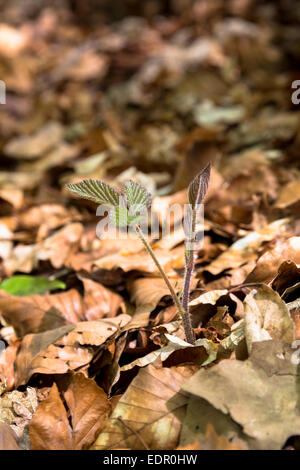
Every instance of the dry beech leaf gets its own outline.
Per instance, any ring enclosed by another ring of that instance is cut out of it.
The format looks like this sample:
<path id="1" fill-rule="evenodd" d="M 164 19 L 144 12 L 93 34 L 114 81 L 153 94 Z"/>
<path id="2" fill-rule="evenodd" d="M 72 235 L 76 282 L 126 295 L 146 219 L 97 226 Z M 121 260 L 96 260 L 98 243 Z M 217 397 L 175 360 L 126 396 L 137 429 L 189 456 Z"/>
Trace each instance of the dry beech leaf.
<path id="1" fill-rule="evenodd" d="M 205 293 L 192 300 L 189 304 L 189 306 L 196 306 L 202 304 L 208 304 L 215 305 L 218 299 L 229 292 L 225 288 L 224 290 L 220 289 L 222 290 L 213 290 Z"/>
<path id="2" fill-rule="evenodd" d="M 82 298 L 78 291 L 74 289 L 64 292 L 56 294 L 33 295 L 25 297 L 12 296 L 3 291 L 0 291 L 0 313 L 7 322 L 12 325 L 19 336 L 23 336 L 29 333 L 36 333 L 53 329 L 68 323 L 76 323 L 86 320 L 97 320 L 103 317 L 114 317 L 121 306 L 124 311 L 124 303 L 122 297 L 114 293 L 100 284 L 86 278 L 80 278 L 84 285 L 84 297 Z"/>
<path id="3" fill-rule="evenodd" d="M 50 260 L 51 264 L 57 269 L 62 267 L 65 263 L 69 256 L 78 248 L 81 236 L 83 232 L 83 228 L 82 224 L 78 223 L 72 223 L 59 230 L 53 235 L 44 240 L 38 248 L 37 252 L 37 256 L 39 260 Z"/>
<path id="4" fill-rule="evenodd" d="M 29 273 L 37 267 L 40 260 L 49 260 L 54 268 L 60 268 L 66 264 L 68 259 L 76 251 L 79 246 L 81 236 L 83 232 L 83 226 L 79 223 L 71 223 L 39 243 L 30 245 L 16 245 L 5 259 L 3 264 L 5 272 L 8 277 L 17 271 Z"/>
<path id="5" fill-rule="evenodd" d="M 215 260 L 207 266 L 204 269 L 215 275 L 227 269 L 238 268 L 243 264 L 257 258 L 257 253 L 258 249 L 263 242 L 271 240 L 279 235 L 279 233 L 285 233 L 288 219 L 280 219 L 268 225 L 262 229 L 256 232 L 252 232 L 245 237 L 238 240 L 227 250 L 223 253 Z"/>
<path id="6" fill-rule="evenodd" d="M 110 337 L 122 329 L 132 318 L 126 314 L 122 314 L 112 318 L 93 321 L 79 322 L 72 331 L 56 343 L 59 344 L 69 346 L 73 346 L 74 344 L 98 346 L 105 342 Z"/>
<path id="7" fill-rule="evenodd" d="M 43 373 L 51 373 L 47 368 L 45 372 L 45 367 L 41 369 L 34 364 L 40 353 L 48 348 L 50 345 L 69 332 L 74 329 L 75 325 L 67 325 L 62 327 L 44 332 L 42 333 L 26 335 L 23 339 L 15 362 L 16 374 L 16 387 L 27 382 L 33 373 L 41 371 Z M 67 372 L 68 368 L 64 363 L 62 368 L 55 373 L 62 373 Z"/>
<path id="8" fill-rule="evenodd" d="M 260 285 L 257 289 L 253 289 L 246 297 L 244 301 L 245 309 L 245 333 L 248 349 L 250 353 L 253 342 L 277 339 L 289 344 L 293 343 L 294 337 L 294 326 L 287 307 L 285 303 L 275 291 L 266 285 Z"/>
<path id="9" fill-rule="evenodd" d="M 7 322 L 12 325 L 19 336 L 23 336 L 29 333 L 34 333 L 41 332 L 56 328 L 66 323 L 76 323 L 84 318 L 82 300 L 79 293 L 74 288 L 69 291 L 57 294 L 34 295 L 25 297 L 21 297 L 13 296 L 1 291 L 0 296 L 0 313 Z"/>
<path id="10" fill-rule="evenodd" d="M 80 449 L 89 447 L 95 440 L 96 436 L 103 427 L 111 411 L 111 406 L 104 391 L 92 380 L 79 373 L 80 374 L 72 374 L 69 386 L 64 393 L 64 397 L 71 414 L 71 423 L 73 431 L 73 448 Z"/>
<path id="11" fill-rule="evenodd" d="M 129 370 L 136 366 L 144 367 L 158 360 L 165 362 L 168 358 L 172 363 L 172 356 L 178 356 L 175 361 L 179 359 L 180 363 L 187 363 L 194 362 L 203 366 L 210 363 L 216 359 L 218 347 L 211 341 L 205 338 L 200 338 L 193 344 L 188 343 L 178 337 L 165 333 L 165 336 L 168 341 L 167 345 L 150 353 L 143 357 L 137 359 L 129 364 L 122 366 L 121 371 Z M 176 354 L 180 351 L 180 355 Z"/>
<path id="12" fill-rule="evenodd" d="M 50 122 L 38 130 L 36 134 L 29 136 L 18 137 L 10 141 L 4 148 L 4 152 L 11 157 L 16 158 L 34 159 L 39 157 L 59 143 L 63 138 L 63 128 L 61 124 L 57 122 Z"/>
<path id="13" fill-rule="evenodd" d="M 67 208 L 59 204 L 43 204 L 38 206 L 33 207 L 20 214 L 19 222 L 21 227 L 27 229 L 36 229 L 42 226 L 46 226 L 48 230 L 52 230 L 60 226 L 66 225 L 76 218 L 78 219 L 81 217 L 74 207 Z"/>
<path id="14" fill-rule="evenodd" d="M 223 413 L 218 409 L 214 407 L 208 402 L 202 399 L 202 398 L 191 396 L 187 406 L 187 411 L 183 421 L 180 437 L 180 448 L 184 449 L 198 442 L 197 449 L 209 450 L 216 450 L 217 445 L 224 445 L 226 441 L 232 445 L 241 447 L 243 449 L 249 449 L 247 438 L 242 429 L 229 415 Z M 214 428 L 214 438 L 208 430 L 210 426 Z M 223 441 L 218 441 L 221 436 Z"/>
<path id="15" fill-rule="evenodd" d="M 1 353 L 0 358 L 0 382 L 5 383 L 5 391 L 9 391 L 9 390 L 13 389 L 15 381 L 15 369 L 14 365 L 16 358 L 18 350 L 19 343 L 20 342 L 16 341 L 10 345 Z M 0 391 L 1 389 L 1 383 L 0 385 Z M 0 394 L 1 396 L 1 391 Z"/>
<path id="16" fill-rule="evenodd" d="M 93 443 L 97 434 L 103 428 L 106 421 L 111 410 L 111 406 L 104 391 L 96 384 L 94 380 L 87 378 L 80 373 L 77 374 L 70 374 L 63 379 L 64 385 L 62 394 L 70 414 L 70 423 L 66 411 L 61 398 L 56 384 L 53 385 L 49 395 L 38 407 L 30 424 L 30 437 L 33 450 L 55 450 L 59 449 L 72 450 L 86 449 Z M 60 442 L 57 441 L 59 436 Z"/>
<path id="17" fill-rule="evenodd" d="M 282 209 L 283 209 L 296 203 L 300 200 L 300 180 L 298 179 L 299 180 L 292 181 L 288 183 L 280 190 L 278 198 L 275 204 L 275 207 Z"/>
<path id="18" fill-rule="evenodd" d="M 258 260 L 254 269 L 246 278 L 245 282 L 262 282 L 266 283 L 272 281 L 276 275 L 279 267 L 283 261 L 290 260 L 294 261 L 295 264 L 300 264 L 300 237 L 292 237 L 287 240 L 282 239 L 277 242 L 274 247 L 264 253 Z"/>
<path id="19" fill-rule="evenodd" d="M 206 409 L 200 408 L 198 418 L 205 426 L 210 422 L 219 433 L 218 423 L 223 422 L 222 427 L 230 432 L 244 431 L 239 437 L 247 443 L 251 449 L 279 450 L 290 436 L 298 435 L 300 426 L 299 401 L 299 373 L 296 366 L 292 361 L 292 355 L 295 351 L 289 345 L 283 345 L 278 339 L 253 343 L 250 358 L 243 361 L 226 359 L 210 368 L 200 370 L 184 383 L 182 389 L 201 399 L 199 405 L 205 404 Z M 213 407 L 217 412 L 208 411 L 208 405 Z"/>
<path id="20" fill-rule="evenodd" d="M 280 296 L 285 299 L 288 294 L 294 289 L 300 281 L 300 266 L 297 266 L 293 261 L 289 260 L 282 263 L 279 267 L 278 272 L 275 278 L 272 282 L 272 288 L 279 293 Z"/>
<path id="21" fill-rule="evenodd" d="M 144 306 L 148 305 L 149 310 L 153 310 L 164 296 L 170 296 L 170 292 L 162 278 L 141 278 L 128 283 L 128 289 L 131 294 L 131 299 L 137 307 Z M 179 292 L 183 285 L 183 279 L 179 279 L 177 280 L 172 280 L 170 281 L 175 290 Z M 191 283 L 191 289 L 196 288 L 197 280 L 193 279 Z"/>
<path id="22" fill-rule="evenodd" d="M 174 448 L 177 444 L 182 419 L 185 413 L 185 406 L 188 399 L 186 395 L 178 392 L 182 384 L 192 373 L 192 369 L 187 367 L 157 368 L 150 364 L 147 368 L 141 369 L 119 401 L 103 431 L 99 435 L 92 448 L 97 450 L 106 449 L 122 449 L 141 450 L 150 449 L 161 450 Z"/>
<path id="23" fill-rule="evenodd" d="M 70 427 L 66 410 L 62 401 L 56 384 L 54 383 L 48 396 L 38 407 L 34 416 L 30 424 L 30 438 L 33 450 L 61 450 L 72 449 L 72 431 Z"/>
<path id="24" fill-rule="evenodd" d="M 62 374 L 68 372 L 69 369 L 75 369 L 89 363 L 93 356 L 93 347 L 100 346 L 109 338 L 115 334 L 131 320 L 130 315 L 122 314 L 114 318 L 95 321 L 80 322 L 75 325 L 67 325 L 58 329 L 45 332 L 34 335 L 29 334 L 23 338 L 16 362 L 16 381 L 19 385 L 27 382 L 33 373 L 50 374 Z"/>
<path id="25" fill-rule="evenodd" d="M 110 270 L 120 268 L 125 272 L 136 270 L 150 274 L 157 274 L 158 270 L 154 262 L 146 251 L 141 252 L 143 253 L 131 254 L 120 253 L 106 256 L 93 262 L 94 267 Z M 179 253 L 176 251 L 154 250 L 157 258 L 169 276 L 177 278 L 177 274 L 173 268 L 180 268 L 184 266 L 184 255 L 183 251 Z"/>
<path id="26" fill-rule="evenodd" d="M 1 422 L 0 423 L 0 450 L 21 450 L 17 442 L 17 436 L 8 424 Z"/>
<path id="27" fill-rule="evenodd" d="M 120 295 L 111 291 L 105 287 L 101 284 L 90 279 L 79 276 L 79 279 L 83 282 L 84 288 L 84 297 L 83 302 L 84 312 L 84 316 L 86 320 L 96 320 L 100 319 L 104 317 L 113 317 L 117 314 L 119 309 L 125 310 L 124 301 Z"/>

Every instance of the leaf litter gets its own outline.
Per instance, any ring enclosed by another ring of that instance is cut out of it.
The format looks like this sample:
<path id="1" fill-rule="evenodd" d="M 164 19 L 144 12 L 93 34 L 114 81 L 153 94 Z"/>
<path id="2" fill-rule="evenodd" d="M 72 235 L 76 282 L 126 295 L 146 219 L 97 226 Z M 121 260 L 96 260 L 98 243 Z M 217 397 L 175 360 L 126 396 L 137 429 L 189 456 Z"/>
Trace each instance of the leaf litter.
<path id="1" fill-rule="evenodd" d="M 160 1 L 146 2 L 148 9 L 135 1 L 104 2 L 99 14 L 87 0 L 83 16 L 80 3 L 44 2 L 47 7 L 17 7 L 17 0 L 2 5 L 0 32 L 0 69 L 6 85 L 6 106 L 1 106 L 0 219 L 0 449 L 78 450 L 83 449 L 299 449 L 300 424 L 299 405 L 300 274 L 299 173 L 299 107 L 291 102 L 291 83 L 296 78 L 300 55 L 291 38 L 299 38 L 299 9 L 281 8 L 274 2 L 265 9 L 254 2 L 218 2 L 216 9 L 201 1 L 173 2 L 165 9 Z M 115 208 L 123 194 L 128 205 L 147 206 L 152 193 L 152 209 L 159 230 L 146 237 L 177 295 L 183 290 L 186 253 L 180 215 L 168 211 L 175 204 L 181 208 L 198 195 L 197 174 L 211 162 L 211 184 L 205 197 L 204 243 L 197 251 L 189 301 L 195 344 L 186 342 L 178 311 L 157 267 L 140 241 L 133 237 L 122 240 L 97 236 L 97 203 L 109 200 L 115 221 L 129 222 L 127 212 Z M 65 190 L 66 185 L 86 195 L 87 201 L 74 197 Z M 120 5 L 125 16 L 114 15 Z M 163 232 L 169 218 L 170 233 Z M 81 181 L 89 180 L 88 191 Z"/>

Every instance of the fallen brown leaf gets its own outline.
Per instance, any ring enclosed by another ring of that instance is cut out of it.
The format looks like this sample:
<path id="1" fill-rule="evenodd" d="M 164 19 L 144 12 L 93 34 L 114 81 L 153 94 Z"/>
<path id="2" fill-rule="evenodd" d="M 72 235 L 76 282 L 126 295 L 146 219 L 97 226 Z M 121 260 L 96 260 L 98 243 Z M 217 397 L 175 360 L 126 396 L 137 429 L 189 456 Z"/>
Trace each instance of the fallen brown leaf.
<path id="1" fill-rule="evenodd" d="M 147 368 L 141 369 L 117 404 L 105 428 L 99 435 L 92 448 L 97 450 L 106 449 L 153 449 L 158 450 L 171 449 L 176 446 L 181 426 L 180 422 L 185 412 L 185 406 L 188 399 L 186 395 L 178 393 L 180 386 L 192 373 L 192 369 L 183 367 L 161 368 L 150 365 Z"/>
<path id="2" fill-rule="evenodd" d="M 96 435 L 104 426 L 111 409 L 110 404 L 103 390 L 91 379 L 87 378 L 79 372 L 78 374 L 70 374 L 63 379 L 64 387 L 62 393 L 71 417 L 69 422 L 66 410 L 64 406 L 56 384 L 54 383 L 49 395 L 38 407 L 30 424 L 30 437 L 33 450 L 58 450 L 56 449 L 75 450 L 86 449 L 93 443 Z"/>

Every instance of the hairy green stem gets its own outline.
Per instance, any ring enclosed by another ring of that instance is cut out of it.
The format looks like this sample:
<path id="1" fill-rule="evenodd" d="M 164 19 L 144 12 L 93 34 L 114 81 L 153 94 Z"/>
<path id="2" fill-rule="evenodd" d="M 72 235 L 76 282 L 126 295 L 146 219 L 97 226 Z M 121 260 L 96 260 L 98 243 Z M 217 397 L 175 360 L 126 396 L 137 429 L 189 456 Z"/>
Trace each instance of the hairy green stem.
<path id="1" fill-rule="evenodd" d="M 164 270 L 160 264 L 154 252 L 149 244 L 146 239 L 139 225 L 136 226 L 136 231 L 138 235 L 145 247 L 158 269 L 168 288 L 176 306 L 180 315 L 182 319 L 183 324 L 187 341 L 193 345 L 195 341 L 195 338 L 190 319 L 182 305 L 177 295 Z"/>

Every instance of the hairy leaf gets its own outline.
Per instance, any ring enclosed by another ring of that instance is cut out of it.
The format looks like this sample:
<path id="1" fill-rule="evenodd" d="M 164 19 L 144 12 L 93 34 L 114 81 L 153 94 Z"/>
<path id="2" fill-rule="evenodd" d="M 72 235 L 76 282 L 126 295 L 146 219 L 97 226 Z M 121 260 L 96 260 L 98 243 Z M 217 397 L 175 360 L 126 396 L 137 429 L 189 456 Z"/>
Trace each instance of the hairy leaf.
<path id="1" fill-rule="evenodd" d="M 150 193 L 141 185 L 131 180 L 130 180 L 125 183 L 125 194 L 130 207 L 136 213 L 150 206 L 152 197 Z"/>
<path id="2" fill-rule="evenodd" d="M 193 208 L 198 204 L 201 204 L 202 200 L 203 200 L 206 193 L 209 185 L 210 177 L 211 164 L 209 163 L 194 179 L 190 184 L 188 190 L 189 201 Z"/>
<path id="3" fill-rule="evenodd" d="M 134 223 L 139 223 L 142 219 L 140 216 L 136 215 L 131 215 L 130 212 L 132 211 L 128 211 L 126 207 L 122 206 L 118 206 L 118 207 L 112 209 L 110 213 L 110 219 L 115 226 L 118 227 L 125 227 L 130 225 Z"/>
<path id="4" fill-rule="evenodd" d="M 84 198 L 90 199 L 98 203 L 105 204 L 111 207 L 115 207 L 119 205 L 122 197 L 116 190 L 106 183 L 99 180 L 88 179 L 72 184 L 68 184 L 67 187 L 69 190 L 80 196 Z"/>

